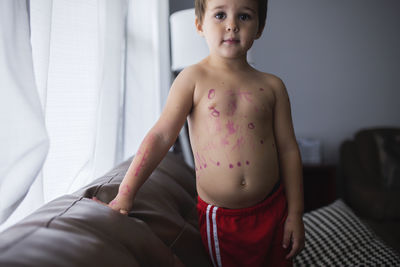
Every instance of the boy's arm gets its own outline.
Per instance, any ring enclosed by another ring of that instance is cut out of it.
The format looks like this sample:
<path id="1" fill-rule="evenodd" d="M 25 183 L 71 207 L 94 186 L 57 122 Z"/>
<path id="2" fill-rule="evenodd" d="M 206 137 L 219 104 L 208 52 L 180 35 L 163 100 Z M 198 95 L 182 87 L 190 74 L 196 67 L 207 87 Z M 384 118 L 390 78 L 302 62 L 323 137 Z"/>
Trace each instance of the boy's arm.
<path id="1" fill-rule="evenodd" d="M 139 189 L 164 157 L 170 148 L 174 143 L 192 107 L 194 89 L 195 85 L 193 81 L 193 75 L 191 70 L 183 70 L 175 80 L 171 87 L 166 104 L 160 117 L 156 123 L 146 135 L 129 167 L 127 172 L 119 188 L 118 195 L 108 204 L 111 208 L 125 214 L 129 212 L 132 207 L 134 199 Z"/>
<path id="2" fill-rule="evenodd" d="M 302 219 L 304 209 L 302 167 L 300 154 L 293 127 L 291 113 L 289 98 L 284 84 L 279 78 L 275 78 L 274 85 L 275 100 L 274 119 L 274 132 L 277 145 L 281 176 L 283 180 L 288 204 L 288 216 L 285 225 L 285 231 L 283 239 L 283 246 L 287 249 L 291 244 L 291 250 L 287 258 L 295 256 L 304 246 L 304 227 Z"/>

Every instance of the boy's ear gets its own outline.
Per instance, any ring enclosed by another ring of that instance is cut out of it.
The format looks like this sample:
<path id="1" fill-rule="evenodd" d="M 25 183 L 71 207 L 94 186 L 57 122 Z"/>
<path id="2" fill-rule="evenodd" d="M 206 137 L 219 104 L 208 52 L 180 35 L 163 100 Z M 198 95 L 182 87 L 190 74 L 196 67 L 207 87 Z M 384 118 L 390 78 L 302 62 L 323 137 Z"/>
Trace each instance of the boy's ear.
<path id="1" fill-rule="evenodd" d="M 259 39 L 261 36 L 265 26 L 265 23 L 264 26 L 260 28 L 259 29 L 256 35 L 255 39 Z"/>
<path id="2" fill-rule="evenodd" d="M 203 36 L 203 32 L 202 25 L 198 19 L 199 18 L 195 17 L 195 25 L 197 32 L 200 36 Z"/>

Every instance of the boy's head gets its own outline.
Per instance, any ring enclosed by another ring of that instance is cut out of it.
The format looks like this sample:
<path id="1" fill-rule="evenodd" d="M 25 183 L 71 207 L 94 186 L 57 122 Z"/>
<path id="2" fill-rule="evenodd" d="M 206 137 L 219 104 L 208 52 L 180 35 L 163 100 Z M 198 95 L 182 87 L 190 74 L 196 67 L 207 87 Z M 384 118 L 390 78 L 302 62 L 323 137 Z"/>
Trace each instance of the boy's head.
<path id="1" fill-rule="evenodd" d="M 258 3 L 258 19 L 259 23 L 258 30 L 260 34 L 264 27 L 266 22 L 267 8 L 268 4 L 268 0 L 248 0 L 251 1 L 257 1 Z M 199 23 L 202 24 L 203 21 L 207 3 L 210 0 L 195 0 L 195 14 L 197 18 Z"/>

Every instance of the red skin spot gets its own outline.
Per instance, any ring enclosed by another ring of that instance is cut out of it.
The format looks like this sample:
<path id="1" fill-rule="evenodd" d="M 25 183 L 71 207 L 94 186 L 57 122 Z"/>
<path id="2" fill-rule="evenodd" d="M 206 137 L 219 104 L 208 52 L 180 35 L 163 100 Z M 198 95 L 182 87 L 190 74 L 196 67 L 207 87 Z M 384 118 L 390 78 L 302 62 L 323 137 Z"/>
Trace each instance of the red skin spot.
<path id="1" fill-rule="evenodd" d="M 252 93 L 251 92 L 247 92 L 243 90 L 239 90 L 239 92 L 237 94 L 243 99 L 248 101 L 248 102 L 252 103 L 252 101 L 251 97 Z"/>
<path id="2" fill-rule="evenodd" d="M 233 164 L 229 164 L 229 168 L 233 169 L 232 168 L 234 167 Z"/>
<path id="3" fill-rule="evenodd" d="M 226 137 L 223 137 L 221 140 L 221 144 L 222 146 L 226 146 L 229 145 L 229 142 Z"/>
<path id="4" fill-rule="evenodd" d="M 246 165 L 249 165 L 251 163 L 248 161 L 246 161 Z"/>
<path id="5" fill-rule="evenodd" d="M 217 118 L 216 121 L 216 131 L 219 132 L 223 129 L 222 128 L 220 118 Z"/>
<path id="6" fill-rule="evenodd" d="M 146 148 L 147 144 L 151 144 L 155 138 L 154 135 L 147 135 L 143 141 L 137 153 L 137 157 L 143 156 L 142 157 L 138 166 L 136 167 L 135 176 L 138 176 L 141 170 L 145 165 L 147 163 L 147 159 L 149 154 L 148 148 Z M 144 149 L 144 153 L 143 151 Z"/>
<path id="7" fill-rule="evenodd" d="M 234 124 L 233 122 L 228 120 L 227 124 L 226 125 L 227 129 L 229 134 L 233 134 L 236 133 L 236 132 L 238 128 L 237 126 L 235 129 Z"/>
<path id="8" fill-rule="evenodd" d="M 256 126 L 252 123 L 249 123 L 248 126 L 249 129 L 254 129 L 255 127 Z"/>
<path id="9" fill-rule="evenodd" d="M 112 201 L 108 204 L 112 207 L 116 205 L 117 203 L 117 201 L 115 200 Z"/>
<path id="10" fill-rule="evenodd" d="M 144 166 L 146 162 L 148 155 L 149 154 L 147 150 L 144 153 L 144 154 L 141 160 L 139 165 L 136 170 L 135 175 L 136 176 L 138 176 L 140 171 Z"/>
<path id="11" fill-rule="evenodd" d="M 236 145 L 231 149 L 234 150 L 238 148 L 245 143 L 244 138 L 242 135 L 241 137 L 237 139 Z"/>
<path id="12" fill-rule="evenodd" d="M 241 162 L 238 162 L 237 165 L 239 168 L 241 166 Z"/>
<path id="13" fill-rule="evenodd" d="M 208 95 L 208 99 L 210 99 L 214 98 L 215 94 L 215 89 L 210 89 Z"/>
<path id="14" fill-rule="evenodd" d="M 232 91 L 234 90 L 229 90 L 228 92 L 229 96 L 234 96 L 236 95 L 241 96 L 239 97 L 243 100 L 249 101 L 248 102 L 252 103 L 252 99 L 251 98 L 252 93 L 250 92 L 248 92 L 244 90 L 240 90 L 237 92 Z"/>
<path id="15" fill-rule="evenodd" d="M 260 91 L 264 91 L 264 89 L 263 88 L 259 88 Z"/>
<path id="16" fill-rule="evenodd" d="M 211 163 L 215 164 L 216 166 L 220 166 L 220 162 L 218 162 L 220 161 L 216 162 L 210 158 Z"/>
<path id="17" fill-rule="evenodd" d="M 198 166 L 199 164 L 200 166 L 200 170 L 204 169 L 202 168 L 207 168 L 207 163 L 204 157 L 202 156 L 197 152 L 195 155 L 195 160 Z"/>
<path id="18" fill-rule="evenodd" d="M 121 194 L 124 195 L 129 195 L 129 194 L 131 191 L 128 185 L 125 185 L 121 190 Z"/>
<path id="19" fill-rule="evenodd" d="M 237 106 L 236 101 L 231 101 L 228 105 L 228 113 L 227 115 L 229 116 L 233 116 L 237 108 Z"/>
<path id="20" fill-rule="evenodd" d="M 213 107 L 209 107 L 209 108 L 211 111 L 211 115 L 214 117 L 219 117 L 220 116 L 220 112 Z"/>

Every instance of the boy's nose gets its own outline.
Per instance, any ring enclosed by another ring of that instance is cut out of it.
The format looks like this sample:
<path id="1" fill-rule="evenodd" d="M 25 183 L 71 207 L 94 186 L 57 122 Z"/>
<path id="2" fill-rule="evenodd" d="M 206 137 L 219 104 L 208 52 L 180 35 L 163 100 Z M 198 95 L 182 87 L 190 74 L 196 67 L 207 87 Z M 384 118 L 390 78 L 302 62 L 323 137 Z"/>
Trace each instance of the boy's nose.
<path id="1" fill-rule="evenodd" d="M 238 32 L 239 30 L 239 28 L 238 28 L 236 23 L 232 21 L 233 22 L 228 22 L 226 26 L 226 31 L 231 32 L 229 31 Z"/>

